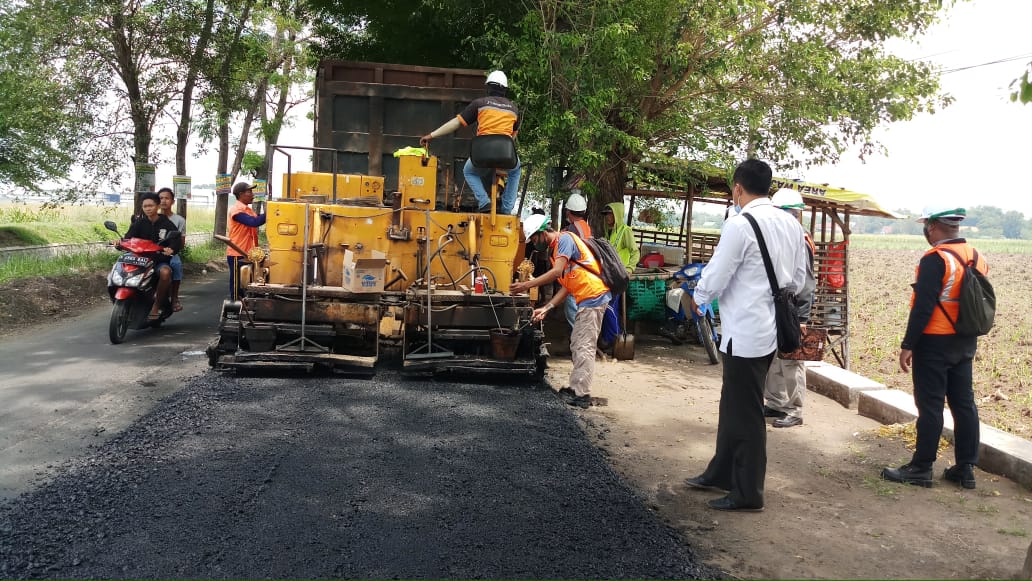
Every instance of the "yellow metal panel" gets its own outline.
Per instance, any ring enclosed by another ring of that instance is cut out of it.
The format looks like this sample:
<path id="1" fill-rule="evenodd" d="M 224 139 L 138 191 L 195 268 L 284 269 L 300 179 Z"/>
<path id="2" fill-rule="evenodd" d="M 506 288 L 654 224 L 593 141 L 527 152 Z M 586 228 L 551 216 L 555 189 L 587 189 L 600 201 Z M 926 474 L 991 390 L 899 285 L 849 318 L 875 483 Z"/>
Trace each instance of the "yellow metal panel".
<path id="1" fill-rule="evenodd" d="M 399 156 L 399 190 L 402 195 L 402 207 L 435 208 L 436 192 L 438 159 L 434 155 L 424 159 L 419 156 Z"/>
<path id="2" fill-rule="evenodd" d="M 325 196 L 328 203 L 333 201 L 333 174 L 322 172 L 295 172 L 283 177 L 283 197 L 289 199 L 296 199 L 302 196 L 318 195 Z M 337 174 L 337 200 L 360 197 L 374 197 L 382 201 L 383 197 L 384 178 L 380 176 L 371 176 L 356 174 Z"/>

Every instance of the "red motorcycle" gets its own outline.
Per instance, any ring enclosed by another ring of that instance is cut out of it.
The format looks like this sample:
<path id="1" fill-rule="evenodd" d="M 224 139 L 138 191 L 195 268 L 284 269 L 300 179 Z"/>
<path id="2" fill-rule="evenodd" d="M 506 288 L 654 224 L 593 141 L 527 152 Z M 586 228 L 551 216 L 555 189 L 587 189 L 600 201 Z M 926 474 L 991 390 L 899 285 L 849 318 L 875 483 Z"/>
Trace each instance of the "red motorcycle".
<path id="1" fill-rule="evenodd" d="M 155 258 L 166 246 L 181 234 L 175 229 L 167 238 L 158 243 L 142 238 L 121 239 L 115 244 L 115 248 L 124 251 L 115 263 L 108 277 L 108 291 L 113 303 L 113 308 L 109 324 L 109 339 L 114 344 L 123 343 L 128 329 L 158 328 L 173 312 L 170 300 L 166 298 L 166 304 L 161 306 L 160 315 L 157 319 L 147 319 L 154 303 L 159 275 L 157 271 Z M 107 220 L 104 225 L 107 229 L 119 233 L 116 224 Z"/>

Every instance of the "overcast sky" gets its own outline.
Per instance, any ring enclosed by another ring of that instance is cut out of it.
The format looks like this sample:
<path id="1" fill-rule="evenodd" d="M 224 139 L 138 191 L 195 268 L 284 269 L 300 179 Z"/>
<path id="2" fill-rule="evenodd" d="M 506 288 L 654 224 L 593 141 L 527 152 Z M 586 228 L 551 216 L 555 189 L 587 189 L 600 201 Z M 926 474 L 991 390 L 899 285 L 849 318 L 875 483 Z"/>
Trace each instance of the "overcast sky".
<path id="1" fill-rule="evenodd" d="M 894 42 L 887 48 L 906 59 L 927 59 L 942 66 L 944 71 L 966 67 L 970 69 L 942 74 L 942 89 L 956 99 L 952 105 L 933 115 L 922 115 L 909 122 L 893 124 L 876 131 L 876 139 L 888 147 L 888 156 L 872 156 L 862 163 L 854 150 L 844 154 L 839 165 L 810 168 L 799 173 L 775 172 L 784 177 L 797 178 L 869 194 L 887 209 L 906 208 L 917 214 L 925 205 L 941 202 L 963 206 L 985 204 L 1022 212 L 1032 218 L 1032 179 L 1028 178 L 1032 148 L 1032 104 L 1023 106 L 1009 101 L 1008 86 L 1032 59 L 1032 35 L 1028 34 L 1032 17 L 1032 0 L 971 0 L 954 5 L 934 28 L 917 43 Z M 280 143 L 311 145 L 311 122 L 302 117 L 311 104 L 296 113 L 295 126 L 284 131 Z M 195 183 L 211 183 L 214 170 L 214 155 L 188 161 Z M 172 168 L 164 165 L 157 170 L 157 184 L 171 184 Z M 281 155 L 274 160 L 274 169 L 279 175 L 286 166 Z M 984 64 L 1023 55 L 1027 58 L 999 64 Z M 277 174 L 273 187 L 278 192 L 281 178 Z"/>
<path id="2" fill-rule="evenodd" d="M 889 149 L 888 156 L 878 156 L 861 163 L 855 151 L 846 154 L 838 165 L 812 168 L 792 176 L 872 195 L 888 209 L 906 208 L 916 212 L 926 205 L 941 202 L 962 206 L 989 205 L 1022 212 L 1032 218 L 1032 180 L 1028 179 L 1032 158 L 1032 104 L 1022 106 L 1009 100 L 1009 83 L 1023 72 L 1027 63 L 1032 60 L 1032 2 L 1025 0 L 975 0 L 958 4 L 918 43 L 894 43 L 889 49 L 907 59 L 922 58 L 941 65 L 944 71 L 971 66 L 968 70 L 944 73 L 941 78 L 942 88 L 956 99 L 952 105 L 933 115 L 922 115 L 911 121 L 887 126 L 877 132 L 875 137 Z M 1023 55 L 1023 59 L 999 64 L 974 66 Z"/>

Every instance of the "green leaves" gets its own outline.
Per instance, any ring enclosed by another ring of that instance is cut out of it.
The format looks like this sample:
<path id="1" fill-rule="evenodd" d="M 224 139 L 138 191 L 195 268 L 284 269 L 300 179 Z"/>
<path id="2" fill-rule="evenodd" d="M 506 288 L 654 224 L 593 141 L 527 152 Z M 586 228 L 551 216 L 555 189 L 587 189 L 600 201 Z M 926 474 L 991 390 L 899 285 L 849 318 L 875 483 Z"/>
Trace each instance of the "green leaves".
<path id="1" fill-rule="evenodd" d="M 747 150 L 782 167 L 834 161 L 849 145 L 871 143 L 874 128 L 947 105 L 950 99 L 940 96 L 936 72 L 922 62 L 905 62 L 885 52 L 883 42 L 890 38 L 907 38 L 926 29 L 937 17 L 941 2 L 910 0 L 787 0 L 727 2 L 723 0 L 535 0 L 518 26 L 495 34 L 491 46 L 513 80 L 527 120 L 520 140 L 540 142 L 548 163 L 575 166 L 610 201 L 619 195 L 629 171 L 642 160 L 695 159 L 723 165 L 746 156 Z"/>

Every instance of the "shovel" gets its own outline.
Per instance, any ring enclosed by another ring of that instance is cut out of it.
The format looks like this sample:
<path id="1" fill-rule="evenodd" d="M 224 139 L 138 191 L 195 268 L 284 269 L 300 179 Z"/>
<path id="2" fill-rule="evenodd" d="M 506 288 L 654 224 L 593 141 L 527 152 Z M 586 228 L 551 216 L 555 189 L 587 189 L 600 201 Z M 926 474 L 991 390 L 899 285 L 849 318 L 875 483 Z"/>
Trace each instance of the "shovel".
<path id="1" fill-rule="evenodd" d="M 634 335 L 627 334 L 626 312 L 627 308 L 626 304 L 627 296 L 625 292 L 622 297 L 621 305 L 622 309 L 622 325 L 621 334 L 616 340 L 614 347 L 614 358 L 618 360 L 634 360 Z"/>

